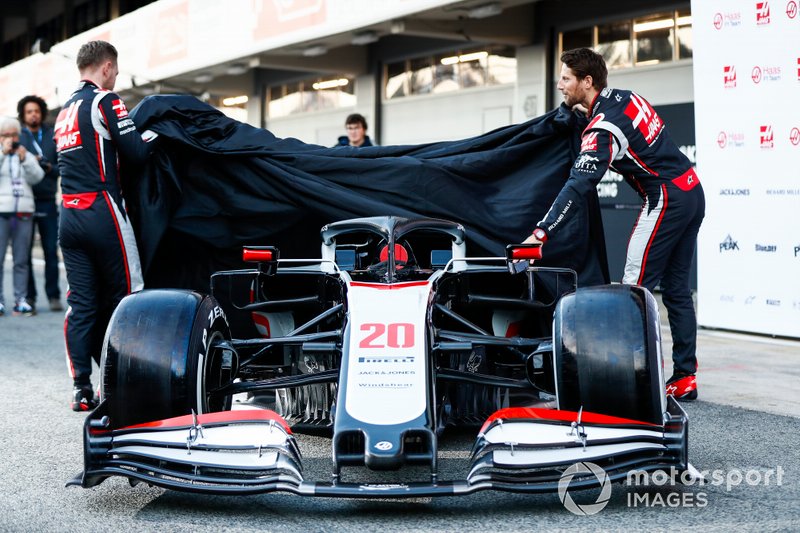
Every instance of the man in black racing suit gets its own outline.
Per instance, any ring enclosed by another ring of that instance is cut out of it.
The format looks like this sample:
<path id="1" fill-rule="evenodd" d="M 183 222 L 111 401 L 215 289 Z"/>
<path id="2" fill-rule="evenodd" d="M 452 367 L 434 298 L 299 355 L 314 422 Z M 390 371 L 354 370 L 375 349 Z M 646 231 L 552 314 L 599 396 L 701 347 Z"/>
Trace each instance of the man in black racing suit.
<path id="1" fill-rule="evenodd" d="M 77 89 L 63 106 L 54 127 L 63 199 L 59 236 L 69 287 L 64 330 L 68 368 L 74 384 L 71 407 L 75 411 L 88 411 L 97 405 L 90 380 L 93 358 L 99 365 L 105 330 L 112 312 L 124 296 L 143 287 L 142 274 L 134 234 L 126 212 L 119 177 L 119 164 L 143 163 L 153 147 L 143 137 L 149 141 L 156 137 L 150 132 L 140 136 L 122 100 L 113 90 L 118 72 L 117 50 L 105 41 L 93 41 L 82 46 L 76 59 L 82 80 Z"/>
<path id="2" fill-rule="evenodd" d="M 576 206 L 600 181 L 608 169 L 618 172 L 641 196 L 643 204 L 628 244 L 623 283 L 640 285 L 652 290 L 660 283 L 663 302 L 667 309 L 672 336 L 674 373 L 667 383 L 667 392 L 684 401 L 697 398 L 696 319 L 690 288 L 689 277 L 698 232 L 704 216 L 705 204 L 703 189 L 690 162 L 671 139 L 662 120 L 644 98 L 630 91 L 607 88 L 607 69 L 603 57 L 590 49 L 567 50 L 561 55 L 562 67 L 558 88 L 564 94 L 564 105 L 586 111 L 590 122 L 583 132 L 580 154 L 574 163 L 567 181 L 548 212 L 525 242 L 534 243 L 556 238 L 559 229 L 576 210 Z"/>

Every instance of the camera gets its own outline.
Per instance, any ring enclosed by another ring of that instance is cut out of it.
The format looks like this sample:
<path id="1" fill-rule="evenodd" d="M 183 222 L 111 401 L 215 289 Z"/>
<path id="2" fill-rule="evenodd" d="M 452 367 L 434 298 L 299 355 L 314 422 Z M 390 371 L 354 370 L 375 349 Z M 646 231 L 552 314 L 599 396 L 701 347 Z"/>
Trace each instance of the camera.
<path id="1" fill-rule="evenodd" d="M 20 144 L 18 141 L 13 141 L 11 144 L 11 148 L 10 153 L 13 153 L 19 148 Z"/>

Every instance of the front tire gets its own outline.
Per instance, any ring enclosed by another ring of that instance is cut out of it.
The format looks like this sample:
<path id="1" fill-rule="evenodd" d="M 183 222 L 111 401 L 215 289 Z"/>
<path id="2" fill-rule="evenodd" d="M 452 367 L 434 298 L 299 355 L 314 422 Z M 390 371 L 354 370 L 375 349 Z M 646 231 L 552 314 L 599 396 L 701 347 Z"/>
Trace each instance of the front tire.
<path id="1" fill-rule="evenodd" d="M 640 286 L 618 285 L 608 285 L 579 289 L 574 293 L 564 296 L 559 302 L 555 311 L 553 334 L 555 373 L 559 409 L 577 411 L 582 407 L 586 411 L 663 425 L 666 404 L 663 376 L 659 318 L 657 302 L 648 290 Z"/>
<path id="2" fill-rule="evenodd" d="M 230 340 L 230 331 L 224 312 L 214 298 L 191 291 L 173 290 L 147 290 L 127 296 L 122 300 L 111 318 L 103 345 L 101 399 L 107 402 L 112 427 L 119 428 L 134 424 L 188 414 L 193 411 L 198 414 L 231 409 L 231 397 L 211 395 L 211 391 L 231 381 L 236 371 L 236 357 L 233 351 L 214 347 L 219 340 Z"/>

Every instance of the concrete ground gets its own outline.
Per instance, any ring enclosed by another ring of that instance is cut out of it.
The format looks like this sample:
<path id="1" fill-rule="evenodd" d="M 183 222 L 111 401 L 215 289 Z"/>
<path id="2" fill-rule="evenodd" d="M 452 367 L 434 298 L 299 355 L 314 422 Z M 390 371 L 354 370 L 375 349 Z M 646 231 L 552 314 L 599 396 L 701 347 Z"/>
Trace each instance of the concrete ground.
<path id="1" fill-rule="evenodd" d="M 775 339 L 771 337 L 704 329 L 698 330 L 698 359 L 699 363 L 698 382 L 699 399 L 708 402 L 800 418 L 800 340 Z M 671 376 L 671 340 L 666 311 L 661 304 L 660 311 L 666 374 Z M 49 313 L 42 283 L 43 262 L 38 244 L 34 250 L 34 268 L 38 279 L 39 297 L 37 308 L 43 313 Z M 13 290 L 11 284 L 11 257 L 9 249 L 4 265 L 3 283 L 9 315 L 13 300 Z M 1 327 L 13 327 L 13 321 L 21 318 L 6 316 Z M 62 263 L 62 300 L 66 292 L 66 282 Z M 660 295 L 656 295 L 660 304 Z"/>
<path id="2" fill-rule="evenodd" d="M 771 337 L 699 328 L 697 341 L 699 400 L 794 417 L 800 416 L 800 340 L 775 339 Z M 671 339 L 666 312 L 657 293 L 661 309 L 660 314 L 662 326 L 662 342 L 666 369 L 670 371 Z"/>

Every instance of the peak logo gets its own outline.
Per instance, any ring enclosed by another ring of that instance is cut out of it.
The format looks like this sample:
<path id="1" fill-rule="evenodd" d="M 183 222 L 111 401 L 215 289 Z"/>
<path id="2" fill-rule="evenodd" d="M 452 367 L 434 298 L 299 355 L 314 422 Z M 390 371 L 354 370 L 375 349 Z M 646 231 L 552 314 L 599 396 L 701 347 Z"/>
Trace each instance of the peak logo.
<path id="1" fill-rule="evenodd" d="M 728 234 L 724 241 L 720 243 L 720 254 L 724 251 L 728 251 L 739 250 L 738 242 L 733 240 L 730 234 Z"/>
<path id="2" fill-rule="evenodd" d="M 799 255 L 800 257 L 800 244 L 795 246 L 794 247 L 794 256 L 796 259 Z"/>
<path id="3" fill-rule="evenodd" d="M 760 127 L 760 147 L 763 149 L 774 149 L 774 135 L 773 130 L 771 125 L 765 125 Z"/>
<path id="4" fill-rule="evenodd" d="M 794 0 L 790 0 L 786 6 L 786 14 L 789 19 L 793 19 L 797 16 L 798 8 L 797 4 Z"/>
<path id="5" fill-rule="evenodd" d="M 724 88 L 728 89 L 731 88 L 736 88 L 737 82 L 735 65 L 723 66 L 723 72 Z"/>
<path id="6" fill-rule="evenodd" d="M 756 25 L 766 25 L 770 24 L 770 11 L 769 2 L 756 2 Z"/>

